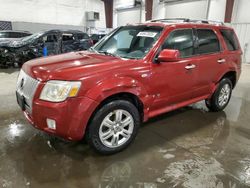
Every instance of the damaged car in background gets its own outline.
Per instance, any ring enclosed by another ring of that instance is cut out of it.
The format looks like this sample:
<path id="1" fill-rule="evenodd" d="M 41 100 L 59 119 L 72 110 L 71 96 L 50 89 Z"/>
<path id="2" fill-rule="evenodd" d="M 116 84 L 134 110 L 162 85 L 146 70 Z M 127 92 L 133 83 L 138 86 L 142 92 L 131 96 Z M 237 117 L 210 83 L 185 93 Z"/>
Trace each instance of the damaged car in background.
<path id="1" fill-rule="evenodd" d="M 14 67 L 20 66 L 27 61 L 38 57 L 54 55 L 75 51 L 86 50 L 90 48 L 93 44 L 93 42 L 87 34 L 80 31 L 74 30 L 50 30 L 48 31 L 36 33 L 30 36 L 15 40 L 16 41 L 10 41 L 7 43 L 0 43 L 0 67 L 16 66 Z"/>

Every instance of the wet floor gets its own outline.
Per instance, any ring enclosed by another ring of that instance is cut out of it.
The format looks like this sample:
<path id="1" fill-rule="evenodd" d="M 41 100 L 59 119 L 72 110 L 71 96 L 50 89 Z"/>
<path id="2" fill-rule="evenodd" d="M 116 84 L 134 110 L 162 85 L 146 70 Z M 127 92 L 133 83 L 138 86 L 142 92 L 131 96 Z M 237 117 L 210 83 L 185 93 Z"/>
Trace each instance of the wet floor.
<path id="1" fill-rule="evenodd" d="M 111 156 L 102 156 L 95 153 L 84 142 L 67 142 L 49 136 L 35 129 L 27 123 L 16 104 L 14 92 L 15 88 L 15 82 L 18 72 L 14 70 L 0 70 L 0 187 L 17 188 L 30 187 L 73 188 L 77 187 L 92 188 L 152 188 L 183 187 L 198 188 L 202 187 L 211 188 L 227 188 L 250 187 L 250 66 L 244 66 L 242 76 L 233 94 L 230 104 L 223 112 L 215 113 L 208 112 L 203 102 L 198 103 L 163 115 L 153 119 L 142 126 L 136 139 L 125 151 Z"/>

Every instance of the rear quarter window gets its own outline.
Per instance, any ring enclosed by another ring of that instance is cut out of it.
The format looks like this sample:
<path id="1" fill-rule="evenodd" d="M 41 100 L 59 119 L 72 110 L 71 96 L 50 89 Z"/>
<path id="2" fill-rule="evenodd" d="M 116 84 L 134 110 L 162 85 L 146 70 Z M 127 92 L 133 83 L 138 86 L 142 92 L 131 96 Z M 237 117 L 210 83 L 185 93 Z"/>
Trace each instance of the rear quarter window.
<path id="1" fill-rule="evenodd" d="M 231 30 L 227 29 L 224 29 L 220 30 L 220 31 L 223 37 L 229 51 L 234 51 L 239 49 L 239 45 L 234 32 Z"/>

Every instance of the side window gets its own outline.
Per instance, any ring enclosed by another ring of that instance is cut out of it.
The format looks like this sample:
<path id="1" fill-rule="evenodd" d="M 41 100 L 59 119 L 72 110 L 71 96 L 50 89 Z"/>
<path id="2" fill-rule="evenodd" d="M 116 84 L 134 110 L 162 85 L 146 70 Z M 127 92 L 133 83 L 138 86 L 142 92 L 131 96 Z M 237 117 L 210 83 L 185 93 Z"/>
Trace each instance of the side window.
<path id="1" fill-rule="evenodd" d="M 62 40 L 63 42 L 67 41 L 71 41 L 75 39 L 74 38 L 73 34 L 69 33 L 63 33 L 62 36 Z"/>
<path id="2" fill-rule="evenodd" d="M 89 39 L 89 38 L 88 34 L 84 33 L 80 34 L 78 34 L 76 35 L 78 40 Z"/>
<path id="3" fill-rule="evenodd" d="M 31 34 L 26 33 L 22 33 L 21 37 L 25 37 L 31 35 Z"/>
<path id="4" fill-rule="evenodd" d="M 192 29 L 184 29 L 182 30 L 176 30 L 170 33 L 170 34 L 163 44 L 162 49 L 175 49 L 180 51 L 180 54 L 182 58 L 189 57 L 193 55 L 194 53 L 194 46 L 193 37 L 193 33 Z"/>
<path id="5" fill-rule="evenodd" d="M 238 50 L 239 48 L 239 47 L 235 34 L 232 30 L 224 29 L 220 30 L 221 33 L 227 46 L 228 50 L 233 51 Z"/>
<path id="6" fill-rule="evenodd" d="M 213 30 L 209 29 L 197 29 L 198 41 L 199 46 L 196 52 L 196 54 L 209 54 L 213 53 L 220 52 L 220 43 L 216 35 Z"/>
<path id="7" fill-rule="evenodd" d="M 83 39 L 89 39 L 89 38 L 88 34 L 84 33 L 83 35 Z"/>
<path id="8" fill-rule="evenodd" d="M 44 43 L 48 43 L 57 42 L 57 38 L 56 34 L 50 34 L 43 36 L 43 38 L 42 39 Z"/>
<path id="9" fill-rule="evenodd" d="M 16 32 L 10 32 L 9 34 L 9 38 L 20 38 L 20 33 Z"/>

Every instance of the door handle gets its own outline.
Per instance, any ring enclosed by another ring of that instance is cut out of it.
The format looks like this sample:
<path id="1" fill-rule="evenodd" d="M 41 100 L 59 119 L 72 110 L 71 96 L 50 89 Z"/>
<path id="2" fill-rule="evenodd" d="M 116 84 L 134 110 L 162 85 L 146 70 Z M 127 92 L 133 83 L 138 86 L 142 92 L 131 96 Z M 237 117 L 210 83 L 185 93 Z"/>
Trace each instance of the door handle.
<path id="1" fill-rule="evenodd" d="M 226 62 L 226 60 L 224 59 L 220 59 L 216 61 L 221 64 Z"/>
<path id="2" fill-rule="evenodd" d="M 192 64 L 190 65 L 185 66 L 185 69 L 189 70 L 192 69 L 196 68 L 196 65 Z"/>

